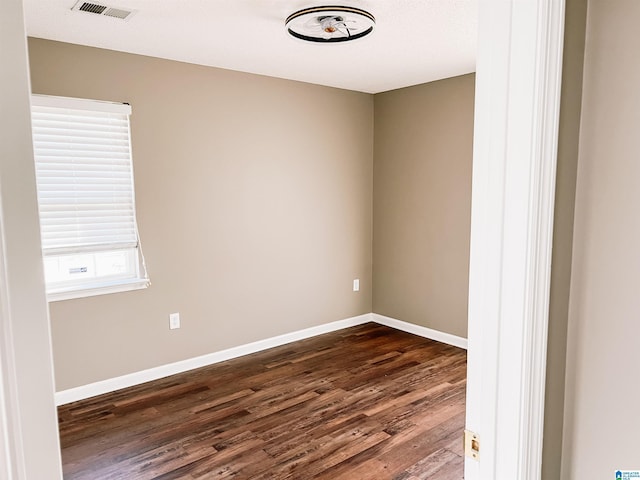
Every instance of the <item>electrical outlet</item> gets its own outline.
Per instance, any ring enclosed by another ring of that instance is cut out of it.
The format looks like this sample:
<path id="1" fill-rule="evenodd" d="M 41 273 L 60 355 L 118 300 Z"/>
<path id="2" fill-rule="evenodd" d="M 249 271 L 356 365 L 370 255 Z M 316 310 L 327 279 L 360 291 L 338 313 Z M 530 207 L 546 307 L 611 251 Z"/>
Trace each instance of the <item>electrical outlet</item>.
<path id="1" fill-rule="evenodd" d="M 360 283 L 359 279 L 354 279 L 353 282 L 353 291 L 355 292 L 359 291 L 360 287 Z"/>
<path id="2" fill-rule="evenodd" d="M 169 315 L 169 328 L 172 329 L 179 329 L 180 327 L 180 314 L 178 313 L 173 313 Z"/>

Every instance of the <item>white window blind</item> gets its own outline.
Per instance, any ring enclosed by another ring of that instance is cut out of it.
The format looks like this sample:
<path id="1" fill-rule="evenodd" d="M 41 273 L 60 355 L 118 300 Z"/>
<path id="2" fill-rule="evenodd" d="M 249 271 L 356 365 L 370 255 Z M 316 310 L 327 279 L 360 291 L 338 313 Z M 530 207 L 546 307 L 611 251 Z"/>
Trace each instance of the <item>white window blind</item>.
<path id="1" fill-rule="evenodd" d="M 36 177 L 43 252 L 48 290 L 52 292 L 67 292 L 77 290 L 98 289 L 119 284 L 132 284 L 139 280 L 147 280 L 140 254 L 135 211 L 135 203 L 129 120 L 131 109 L 129 105 L 78 99 L 34 95 L 32 102 L 32 119 Z"/>

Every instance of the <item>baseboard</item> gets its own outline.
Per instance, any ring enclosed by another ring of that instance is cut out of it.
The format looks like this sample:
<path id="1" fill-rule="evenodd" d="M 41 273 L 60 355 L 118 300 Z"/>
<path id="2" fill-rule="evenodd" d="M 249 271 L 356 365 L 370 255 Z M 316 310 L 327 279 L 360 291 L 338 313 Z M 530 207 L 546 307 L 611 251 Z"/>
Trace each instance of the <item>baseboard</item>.
<path id="1" fill-rule="evenodd" d="M 446 333 L 410 323 L 389 317 L 374 313 L 372 313 L 372 321 L 376 323 L 409 333 L 461 348 L 466 349 L 468 342 L 465 338 Z"/>
<path id="2" fill-rule="evenodd" d="M 358 325 L 372 321 L 371 313 L 358 316 L 321 325 L 281 335 L 239 346 L 193 358 L 125 375 L 57 392 L 55 396 L 55 401 L 58 406 L 147 382 L 227 360 L 279 346 L 296 341 Z"/>
<path id="3" fill-rule="evenodd" d="M 201 356 L 105 380 L 57 392 L 55 396 L 55 401 L 58 406 L 140 384 L 246 355 L 300 340 L 369 322 L 373 322 L 464 349 L 467 349 L 467 339 L 428 328 L 374 313 L 370 313 L 293 332 L 208 354 Z"/>

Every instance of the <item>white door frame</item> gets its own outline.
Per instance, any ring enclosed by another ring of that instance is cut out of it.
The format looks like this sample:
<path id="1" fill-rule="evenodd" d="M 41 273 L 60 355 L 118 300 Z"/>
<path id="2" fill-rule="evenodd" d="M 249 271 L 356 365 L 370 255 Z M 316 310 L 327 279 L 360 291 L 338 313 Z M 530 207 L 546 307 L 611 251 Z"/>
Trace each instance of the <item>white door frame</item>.
<path id="1" fill-rule="evenodd" d="M 467 428 L 480 436 L 480 460 L 465 459 L 465 480 L 540 480 L 541 471 L 547 332 L 558 126 L 564 25 L 564 0 L 480 0 L 478 55 L 477 61 L 470 270 Z"/>
<path id="2" fill-rule="evenodd" d="M 19 404 L 17 397 L 16 373 L 14 361 L 13 340 L 10 318 L 11 318 L 7 302 L 7 277 L 5 273 L 4 247 L 3 243 L 4 235 L 2 222 L 0 220 L 0 480 L 10 480 L 24 477 L 24 459 L 18 414 Z"/>
<path id="3" fill-rule="evenodd" d="M 45 292 L 39 228 L 31 131 L 30 94 L 26 37 L 22 0 L 12 0 L 2 3 L 3 11 L 0 17 L 0 89 L 0 210 L 0 480 L 62 480 L 58 428 L 54 399 L 54 389 L 49 322 Z"/>

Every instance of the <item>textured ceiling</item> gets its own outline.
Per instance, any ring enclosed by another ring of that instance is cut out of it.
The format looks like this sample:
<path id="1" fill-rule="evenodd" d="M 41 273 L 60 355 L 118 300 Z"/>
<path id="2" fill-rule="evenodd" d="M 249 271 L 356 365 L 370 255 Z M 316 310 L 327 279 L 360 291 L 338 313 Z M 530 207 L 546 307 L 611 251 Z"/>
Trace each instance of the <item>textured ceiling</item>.
<path id="1" fill-rule="evenodd" d="M 76 0 L 24 0 L 27 31 L 30 36 L 163 58 L 371 93 L 376 93 L 468 73 L 475 71 L 475 60 L 477 29 L 477 0 L 408 0 L 348 1 L 343 4 L 368 10 L 376 17 L 376 28 L 370 36 L 347 43 L 318 44 L 301 41 L 289 36 L 284 27 L 284 21 L 290 13 L 307 7 L 337 3 L 287 0 L 108 0 L 105 5 L 138 10 L 136 14 L 127 21 L 70 10 Z"/>

